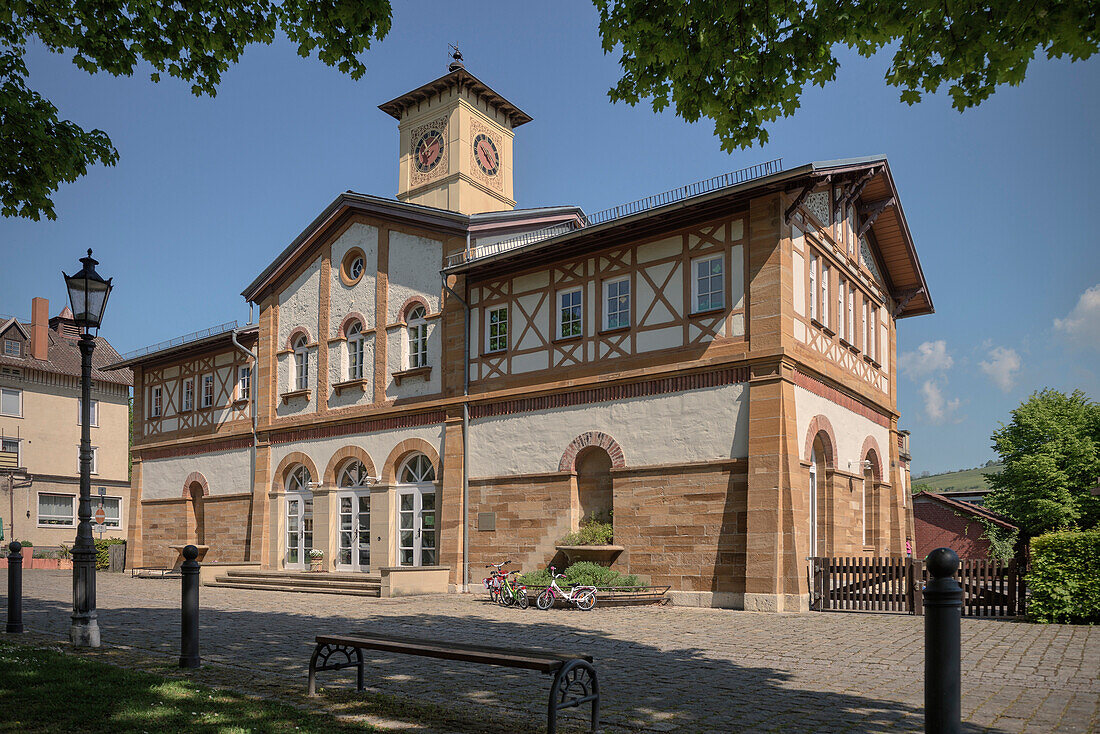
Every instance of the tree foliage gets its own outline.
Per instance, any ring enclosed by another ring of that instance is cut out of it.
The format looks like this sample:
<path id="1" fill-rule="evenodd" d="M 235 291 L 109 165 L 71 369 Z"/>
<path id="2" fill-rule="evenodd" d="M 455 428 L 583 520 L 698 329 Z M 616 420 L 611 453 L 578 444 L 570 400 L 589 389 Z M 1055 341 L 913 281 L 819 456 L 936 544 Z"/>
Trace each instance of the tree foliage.
<path id="1" fill-rule="evenodd" d="M 156 83 L 164 73 L 190 83 L 193 94 L 214 96 L 222 75 L 252 43 L 272 43 L 278 30 L 287 35 L 303 58 L 316 54 L 321 61 L 357 79 L 366 71 L 359 56 L 390 30 L 391 12 L 389 0 L 204 0 L 169 4 L 154 0 L 72 0 L 60 3 L 43 0 L 0 0 L 0 214 L 35 219 L 56 217 L 51 196 L 62 183 L 77 180 L 94 164 L 114 165 L 119 154 L 103 130 L 86 131 L 74 122 L 60 119 L 57 107 L 27 86 L 28 71 L 24 61 L 27 45 L 36 40 L 52 52 L 70 54 L 74 65 L 90 73 L 102 71 L 118 76 L 132 76 L 140 62 L 152 66 L 151 79 Z"/>
<path id="2" fill-rule="evenodd" d="M 993 0 L 981 4 L 922 0 L 825 2 L 802 0 L 746 0 L 738 3 L 715 0 L 593 0 L 600 14 L 599 28 L 605 53 L 621 50 L 622 77 L 609 93 L 610 99 L 635 104 L 649 97 L 656 112 L 672 104 L 677 115 L 690 122 L 710 117 L 726 151 L 768 141 L 767 123 L 794 113 L 806 84 L 822 86 L 834 79 L 839 64 L 833 50 L 844 45 L 868 58 L 886 46 L 897 46 L 885 78 L 888 84 L 901 88 L 900 99 L 911 105 L 946 84 L 954 107 L 961 111 L 981 103 L 1001 84 L 1020 84 L 1037 50 L 1052 58 L 1086 59 L 1098 50 L 1100 23 L 1095 0 L 1067 0 L 1033 3 Z"/>
<path id="3" fill-rule="evenodd" d="M 1051 531 L 1095 527 L 1100 521 L 1100 498 L 1089 493 L 1100 475 L 1100 405 L 1088 399 L 1082 391 L 1076 391 L 1069 395 L 1055 390 L 1045 390 L 1034 394 L 1013 411 L 1011 422 L 993 433 L 993 447 L 1005 463 L 1001 473 L 985 475 L 993 490 L 986 500 L 989 507 L 1008 516 L 1029 536 Z"/>

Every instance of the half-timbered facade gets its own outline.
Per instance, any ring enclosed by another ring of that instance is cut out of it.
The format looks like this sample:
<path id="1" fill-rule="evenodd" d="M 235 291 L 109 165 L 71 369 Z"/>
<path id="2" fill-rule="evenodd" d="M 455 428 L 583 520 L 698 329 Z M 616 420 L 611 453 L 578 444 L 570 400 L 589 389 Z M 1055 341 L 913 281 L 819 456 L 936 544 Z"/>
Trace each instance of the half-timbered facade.
<path id="1" fill-rule="evenodd" d="M 804 559 L 811 555 L 901 554 L 911 529 L 897 412 L 896 323 L 933 310 L 888 164 L 882 157 L 813 163 L 785 170 L 775 161 L 595 216 L 572 207 L 511 210 L 513 130 L 531 119 L 460 67 L 381 108 L 401 122 L 399 200 L 342 193 L 242 293 L 260 312 L 258 327 L 222 333 L 125 361 L 136 369 L 133 530 L 149 562 L 177 541 L 200 538 L 219 562 L 258 562 L 270 569 L 305 569 L 309 549 L 320 548 L 330 570 L 373 573 L 384 567 L 445 566 L 455 589 L 469 583 L 473 570 L 506 556 L 530 569 L 552 561 L 560 538 L 591 516 L 613 518 L 617 568 L 671 586 L 679 603 L 795 611 L 808 605 Z"/>

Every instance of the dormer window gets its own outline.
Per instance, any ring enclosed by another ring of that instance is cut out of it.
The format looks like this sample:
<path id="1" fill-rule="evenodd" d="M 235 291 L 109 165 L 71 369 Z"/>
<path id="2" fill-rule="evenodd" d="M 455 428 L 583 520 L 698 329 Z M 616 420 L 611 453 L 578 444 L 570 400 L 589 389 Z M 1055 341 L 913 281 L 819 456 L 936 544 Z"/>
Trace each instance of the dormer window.
<path id="1" fill-rule="evenodd" d="M 304 390 L 308 388 L 309 356 L 308 342 L 306 336 L 302 334 L 294 343 L 295 385 L 295 390 Z"/>
<path id="2" fill-rule="evenodd" d="M 348 368 L 348 380 L 354 380 L 363 379 L 365 341 L 362 332 L 362 325 L 357 321 L 351 324 L 347 330 Z M 298 389 L 304 389 L 303 385 Z"/>
<path id="3" fill-rule="evenodd" d="M 408 335 L 409 355 L 408 369 L 415 369 L 427 366 L 427 323 L 425 319 L 426 314 L 423 306 L 417 305 L 410 309 L 406 317 Z"/>
<path id="4" fill-rule="evenodd" d="M 11 339 L 4 339 L 3 352 L 5 356 L 18 357 L 22 357 L 22 344 L 20 341 Z"/>

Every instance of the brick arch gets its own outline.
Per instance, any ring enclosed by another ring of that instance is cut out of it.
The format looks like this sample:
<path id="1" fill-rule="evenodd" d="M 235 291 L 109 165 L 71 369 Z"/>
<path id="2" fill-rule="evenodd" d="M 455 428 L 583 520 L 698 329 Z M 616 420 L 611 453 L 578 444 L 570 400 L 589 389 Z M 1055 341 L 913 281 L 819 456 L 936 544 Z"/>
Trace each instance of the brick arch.
<path id="1" fill-rule="evenodd" d="M 812 461 L 814 440 L 821 436 L 827 466 L 834 469 L 837 465 L 837 446 L 834 430 L 828 418 L 822 413 L 810 420 L 805 443 L 805 461 Z"/>
<path id="2" fill-rule="evenodd" d="M 291 468 L 299 464 L 305 465 L 310 473 L 312 481 L 319 481 L 322 477 L 318 474 L 316 466 L 310 457 L 306 454 L 301 452 L 295 451 L 288 454 L 281 460 L 274 473 L 272 483 L 274 491 L 280 492 L 285 490 L 285 484 L 288 473 Z"/>
<path id="3" fill-rule="evenodd" d="M 614 438 L 609 435 L 599 431 L 590 431 L 576 437 L 568 446 L 563 454 L 559 463 L 559 471 L 566 472 L 574 472 L 577 455 L 584 449 L 591 446 L 599 447 L 606 450 L 611 459 L 613 468 L 620 468 L 625 467 L 625 459 L 623 450 Z"/>
<path id="4" fill-rule="evenodd" d="M 867 436 L 861 448 L 860 455 L 860 460 L 862 461 L 870 458 L 873 476 L 876 482 L 883 482 L 882 467 L 882 453 L 874 436 Z"/>
<path id="5" fill-rule="evenodd" d="M 384 484 L 396 484 L 397 470 L 410 454 L 418 452 L 427 456 L 435 469 L 437 482 L 442 480 L 442 468 L 437 450 L 428 442 L 419 438 L 409 438 L 398 443 L 390 453 L 383 466 L 381 477 Z"/>
<path id="6" fill-rule="evenodd" d="M 414 306 L 418 305 L 423 307 L 425 311 L 425 317 L 431 313 L 431 309 L 426 300 L 422 296 L 414 295 L 406 299 L 399 311 L 400 317 L 402 321 L 407 321 L 407 314 Z"/>
<path id="7" fill-rule="evenodd" d="M 341 322 L 338 329 L 337 336 L 340 338 L 346 338 L 347 334 L 347 329 L 353 321 L 359 321 L 364 331 L 368 328 L 366 327 L 367 319 L 359 312 L 352 311 L 347 314 Z"/>
<path id="8" fill-rule="evenodd" d="M 304 335 L 306 338 L 307 344 L 313 344 L 313 340 L 310 335 L 307 328 L 303 326 L 299 326 L 292 329 L 286 341 L 285 348 L 288 350 L 294 350 L 294 343 L 299 336 Z"/>
<path id="9" fill-rule="evenodd" d="M 197 482 L 201 488 L 201 492 L 202 496 L 209 496 L 209 491 L 208 482 L 202 473 L 196 471 L 191 473 L 184 479 L 182 495 L 184 499 L 191 499 L 190 487 Z"/>
<path id="10" fill-rule="evenodd" d="M 335 487 L 338 479 L 337 473 L 343 464 L 350 459 L 356 459 L 364 464 L 370 476 L 376 476 L 376 468 L 369 454 L 363 449 L 357 446 L 347 446 L 335 452 L 327 465 L 324 475 L 324 482 L 326 486 Z"/>

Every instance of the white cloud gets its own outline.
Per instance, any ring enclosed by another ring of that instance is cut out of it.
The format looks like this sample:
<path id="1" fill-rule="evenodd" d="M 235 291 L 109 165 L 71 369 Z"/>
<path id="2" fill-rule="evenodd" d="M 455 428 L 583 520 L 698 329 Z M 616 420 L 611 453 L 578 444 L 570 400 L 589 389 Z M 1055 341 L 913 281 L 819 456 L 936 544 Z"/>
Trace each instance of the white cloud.
<path id="1" fill-rule="evenodd" d="M 1021 361 L 1017 352 L 1013 349 L 1001 347 L 994 347 L 989 352 L 989 361 L 980 361 L 980 366 L 983 372 L 987 374 L 1002 391 L 1007 392 L 1014 386 L 1016 374 L 1020 369 Z"/>
<path id="2" fill-rule="evenodd" d="M 930 422 L 939 424 L 949 422 L 957 422 L 961 419 L 956 416 L 961 404 L 960 399 L 956 398 L 949 399 L 945 398 L 941 386 L 933 380 L 929 379 L 924 382 L 921 387 L 921 393 L 925 402 L 925 412 Z"/>
<path id="3" fill-rule="evenodd" d="M 1073 310 L 1063 319 L 1054 318 L 1054 325 L 1055 329 L 1067 335 L 1079 346 L 1097 347 L 1100 343 L 1100 283 L 1083 292 Z"/>
<path id="4" fill-rule="evenodd" d="M 944 340 L 926 341 L 919 345 L 916 351 L 903 353 L 899 359 L 899 365 L 902 371 L 913 380 L 929 375 L 937 371 L 950 369 L 955 362 L 946 349 L 946 344 Z"/>

